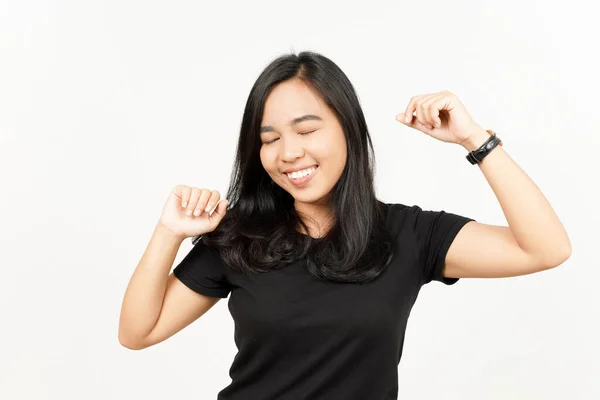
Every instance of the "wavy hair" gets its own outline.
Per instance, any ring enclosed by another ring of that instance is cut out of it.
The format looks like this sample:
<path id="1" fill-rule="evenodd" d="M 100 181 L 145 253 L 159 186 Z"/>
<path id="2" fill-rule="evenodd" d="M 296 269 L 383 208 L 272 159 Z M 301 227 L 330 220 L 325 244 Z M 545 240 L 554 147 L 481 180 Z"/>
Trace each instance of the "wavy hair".
<path id="1" fill-rule="evenodd" d="M 374 150 L 362 109 L 353 86 L 341 69 L 327 57 L 314 52 L 305 51 L 298 54 L 286 54 L 274 59 L 259 75 L 248 96 L 242 120 L 234 165 L 226 198 L 229 202 L 227 213 L 215 231 L 192 238 L 195 245 L 201 238 L 204 243 L 217 249 L 223 262 L 231 268 L 247 273 L 264 272 L 296 262 L 305 262 L 308 272 L 316 278 L 330 281 L 367 283 L 377 278 L 391 260 L 393 250 L 392 235 L 386 223 L 387 210 L 385 205 L 376 198 L 374 187 Z M 323 238 L 313 238 L 298 231 L 299 226 L 308 227 L 294 208 L 294 197 L 274 183 L 263 167 L 260 158 L 260 128 L 266 99 L 275 86 L 290 79 L 301 80 L 317 93 L 337 117 L 344 133 L 347 145 L 347 162 L 339 179 L 332 189 L 328 206 L 332 216 L 332 227 Z"/>

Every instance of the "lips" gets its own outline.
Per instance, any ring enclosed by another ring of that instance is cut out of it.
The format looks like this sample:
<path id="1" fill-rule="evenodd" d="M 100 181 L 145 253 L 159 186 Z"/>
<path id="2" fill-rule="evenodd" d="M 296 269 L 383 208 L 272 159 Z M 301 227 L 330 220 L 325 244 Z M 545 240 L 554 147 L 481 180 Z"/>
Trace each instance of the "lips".
<path id="1" fill-rule="evenodd" d="M 283 171 L 283 173 L 287 174 L 288 173 L 296 172 L 304 170 L 315 167 L 315 168 L 319 166 L 315 164 L 313 165 L 309 165 L 301 167 L 295 168 L 291 168 Z"/>
<path id="2" fill-rule="evenodd" d="M 294 186 L 299 187 L 305 186 L 307 184 L 311 181 L 314 176 L 318 171 L 318 166 L 313 166 L 315 167 L 308 167 L 310 168 L 314 168 L 314 169 L 309 175 L 301 177 L 302 178 L 292 178 L 287 174 L 285 174 L 288 179 Z"/>

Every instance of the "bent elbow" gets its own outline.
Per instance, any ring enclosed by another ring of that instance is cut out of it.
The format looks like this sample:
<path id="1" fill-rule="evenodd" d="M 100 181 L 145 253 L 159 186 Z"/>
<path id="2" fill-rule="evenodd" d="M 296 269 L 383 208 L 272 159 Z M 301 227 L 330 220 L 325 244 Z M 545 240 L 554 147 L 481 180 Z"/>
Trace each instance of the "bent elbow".
<path id="1" fill-rule="evenodd" d="M 571 257 L 572 251 L 571 246 L 569 243 L 567 246 L 563 247 L 561 251 L 557 251 L 552 254 L 548 254 L 545 258 L 542 264 L 543 264 L 544 269 L 549 269 L 557 267 L 561 265 L 567 261 Z"/>
<path id="2" fill-rule="evenodd" d="M 561 256 L 558 261 L 559 261 L 558 265 L 560 265 L 567 261 L 571 256 L 572 254 L 572 249 L 570 244 L 569 244 L 562 253 Z"/>
<path id="3" fill-rule="evenodd" d="M 142 341 L 140 340 L 132 340 L 131 338 L 127 338 L 120 334 L 118 336 L 118 340 L 121 345 L 126 348 L 132 350 L 141 350 L 145 348 L 150 347 Z"/>

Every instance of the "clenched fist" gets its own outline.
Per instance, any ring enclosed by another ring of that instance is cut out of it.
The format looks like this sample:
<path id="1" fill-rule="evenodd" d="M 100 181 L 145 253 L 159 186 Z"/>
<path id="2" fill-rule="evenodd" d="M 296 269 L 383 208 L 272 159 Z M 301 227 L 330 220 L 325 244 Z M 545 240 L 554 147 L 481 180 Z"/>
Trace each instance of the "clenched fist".
<path id="1" fill-rule="evenodd" d="M 203 189 L 182 185 L 178 185 L 171 192 L 163 209 L 159 222 L 164 227 L 169 230 L 177 236 L 184 238 L 201 235 L 215 230 L 225 215 L 228 202 L 225 198 L 220 201 L 220 196 L 219 192 L 215 190 Z"/>

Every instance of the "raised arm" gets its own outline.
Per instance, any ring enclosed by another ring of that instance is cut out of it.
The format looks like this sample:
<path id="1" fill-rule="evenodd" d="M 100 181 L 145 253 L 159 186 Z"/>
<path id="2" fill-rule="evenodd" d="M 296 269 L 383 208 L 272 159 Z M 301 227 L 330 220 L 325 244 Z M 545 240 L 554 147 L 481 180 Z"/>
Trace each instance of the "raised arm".
<path id="1" fill-rule="evenodd" d="M 216 206 L 219 200 L 219 192 L 181 186 L 177 186 L 171 194 L 159 222 L 156 226 L 149 243 L 131 278 L 125 293 L 120 314 L 118 338 L 122 345 L 131 349 L 142 349 L 165 340 L 193 322 L 209 310 L 220 298 L 207 296 L 195 292 L 179 281 L 174 275 L 169 273 L 181 244 L 185 238 L 205 233 L 214 230 L 222 219 L 226 211 L 227 201 L 223 201 Z M 211 214 L 204 209 L 215 210 Z M 199 211 L 197 215 L 193 214 L 194 209 Z"/>

